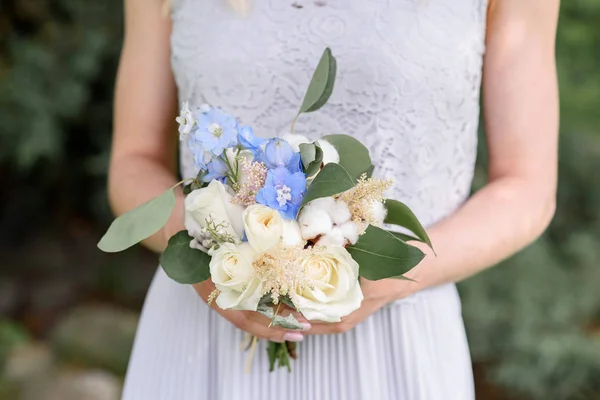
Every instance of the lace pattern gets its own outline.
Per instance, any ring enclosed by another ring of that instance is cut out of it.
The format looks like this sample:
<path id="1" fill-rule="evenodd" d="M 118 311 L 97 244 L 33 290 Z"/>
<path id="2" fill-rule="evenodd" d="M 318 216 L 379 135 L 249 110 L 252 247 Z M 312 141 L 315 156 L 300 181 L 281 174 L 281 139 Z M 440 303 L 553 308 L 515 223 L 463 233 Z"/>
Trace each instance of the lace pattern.
<path id="1" fill-rule="evenodd" d="M 286 132 L 295 116 L 312 73 L 324 48 L 329 45 L 338 61 L 338 75 L 334 92 L 328 104 L 318 112 L 301 116 L 296 126 L 296 132 L 315 138 L 328 133 L 350 133 L 368 146 L 376 166 L 375 175 L 395 179 L 390 195 L 410 206 L 425 225 L 430 225 L 454 211 L 468 197 L 475 162 L 479 113 L 479 95 L 485 34 L 486 0 L 330 0 L 323 1 L 293 0 L 254 0 L 253 11 L 245 17 L 234 14 L 223 0 L 173 0 L 172 63 L 181 101 L 188 101 L 193 105 L 209 103 L 239 117 L 242 122 L 252 125 L 257 134 L 267 137 Z M 187 177 L 195 176 L 195 169 L 187 148 L 181 146 L 182 174 Z"/>

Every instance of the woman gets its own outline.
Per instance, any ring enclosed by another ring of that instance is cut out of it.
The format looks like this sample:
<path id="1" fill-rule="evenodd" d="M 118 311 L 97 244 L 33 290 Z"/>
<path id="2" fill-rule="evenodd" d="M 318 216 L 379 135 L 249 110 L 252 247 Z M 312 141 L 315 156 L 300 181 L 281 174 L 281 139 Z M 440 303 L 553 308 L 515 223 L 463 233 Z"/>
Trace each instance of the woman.
<path id="1" fill-rule="evenodd" d="M 161 0 L 126 0 L 126 37 L 117 81 L 114 142 L 110 172 L 110 199 L 118 215 L 169 189 L 176 181 L 176 135 L 173 131 L 178 102 L 209 103 L 237 116 L 264 137 L 288 130 L 320 53 L 329 45 L 338 59 L 338 79 L 330 103 L 319 112 L 301 117 L 295 131 L 313 137 L 318 131 L 351 133 L 369 146 L 378 176 L 394 178 L 393 196 L 407 203 L 427 226 L 437 254 L 432 254 L 406 275 L 417 282 L 390 280 L 362 283 L 365 299 L 361 308 L 336 325 L 316 322 L 302 333 L 267 328 L 267 321 L 257 313 L 211 309 L 203 301 L 212 290 L 210 282 L 188 287 L 170 281 L 159 268 L 145 303 L 125 385 L 124 400 L 192 399 L 351 399 L 466 400 L 474 398 L 471 367 L 455 282 L 475 274 L 523 248 L 541 234 L 553 216 L 556 190 L 558 108 L 554 53 L 558 0 L 499 0 L 486 5 L 485 0 L 361 0 L 296 1 L 290 0 L 256 0 L 246 16 L 233 12 L 223 0 L 175 0 L 169 18 L 163 17 Z M 250 374 L 244 374 L 247 355 L 238 349 L 245 332 L 271 340 L 303 341 L 291 374 L 284 370 L 269 374 L 264 343 L 258 348 Z M 489 156 L 489 182 L 482 190 L 468 198 L 475 159 L 480 87 L 482 83 Z M 182 193 L 175 212 L 165 228 L 145 242 L 158 253 L 182 226 Z M 193 174 L 192 161 L 186 147 L 181 149 L 182 176 Z"/>

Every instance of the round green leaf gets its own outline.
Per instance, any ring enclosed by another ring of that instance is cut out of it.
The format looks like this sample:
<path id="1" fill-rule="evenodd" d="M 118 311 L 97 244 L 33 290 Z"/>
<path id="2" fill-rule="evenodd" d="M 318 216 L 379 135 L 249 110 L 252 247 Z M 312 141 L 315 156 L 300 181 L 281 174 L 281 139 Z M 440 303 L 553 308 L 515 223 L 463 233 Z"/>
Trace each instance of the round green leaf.
<path id="1" fill-rule="evenodd" d="M 318 172 L 321 166 L 323 157 L 323 152 L 321 148 L 313 143 L 304 143 L 299 145 L 301 158 L 303 165 L 304 173 L 309 177 L 313 175 Z"/>
<path id="2" fill-rule="evenodd" d="M 175 205 L 176 201 L 173 188 L 171 188 L 159 196 L 143 204 L 116 218 L 98 244 L 98 248 L 105 252 L 118 252 L 126 249 L 134 245 L 151 236 L 157 232 L 166 224 Z"/>
<path id="3" fill-rule="evenodd" d="M 419 249 L 400 240 L 390 232 L 373 226 L 369 226 L 364 234 L 360 236 L 358 242 L 354 245 L 347 246 L 347 250 L 359 265 L 359 273 L 361 277 L 370 280 L 376 280 L 390 278 L 403 278 L 402 275 L 412 269 L 423 259 L 424 255 Z"/>
<path id="4" fill-rule="evenodd" d="M 313 200 L 324 197 L 332 196 L 346 191 L 354 187 L 355 182 L 341 165 L 333 163 L 329 163 L 318 173 L 307 190 L 302 202 L 301 207 Z"/>
<path id="5" fill-rule="evenodd" d="M 201 282 L 210 278 L 210 270 L 209 265 L 212 257 L 200 250 L 191 248 L 190 243 L 192 239 L 186 231 L 181 231 L 170 238 L 167 247 L 160 258 L 160 262 L 161 266 L 167 275 L 176 282 L 184 284 L 192 284 Z"/>
<path id="6" fill-rule="evenodd" d="M 338 152 L 340 159 L 339 164 L 343 166 L 348 172 L 352 178 L 357 179 L 364 173 L 372 174 L 372 169 L 373 167 L 369 151 L 360 141 L 351 136 L 343 134 L 332 134 L 321 138 L 334 146 Z"/>
<path id="7" fill-rule="evenodd" d="M 315 111 L 322 107 L 328 100 L 333 90 L 336 73 L 336 61 L 329 48 L 326 48 L 320 60 L 314 73 L 306 93 L 301 107 L 299 113 L 306 113 Z"/>

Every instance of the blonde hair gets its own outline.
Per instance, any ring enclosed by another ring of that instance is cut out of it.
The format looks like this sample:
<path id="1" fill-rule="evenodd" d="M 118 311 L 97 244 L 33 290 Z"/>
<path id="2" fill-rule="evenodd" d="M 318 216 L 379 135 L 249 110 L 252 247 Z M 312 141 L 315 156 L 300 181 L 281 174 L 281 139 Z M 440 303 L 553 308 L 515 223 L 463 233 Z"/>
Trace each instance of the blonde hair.
<path id="1" fill-rule="evenodd" d="M 226 0 L 233 9 L 238 13 L 243 15 L 247 14 L 250 10 L 251 6 L 251 0 Z M 163 0 L 163 15 L 167 15 L 170 13 L 172 5 L 172 0 Z"/>

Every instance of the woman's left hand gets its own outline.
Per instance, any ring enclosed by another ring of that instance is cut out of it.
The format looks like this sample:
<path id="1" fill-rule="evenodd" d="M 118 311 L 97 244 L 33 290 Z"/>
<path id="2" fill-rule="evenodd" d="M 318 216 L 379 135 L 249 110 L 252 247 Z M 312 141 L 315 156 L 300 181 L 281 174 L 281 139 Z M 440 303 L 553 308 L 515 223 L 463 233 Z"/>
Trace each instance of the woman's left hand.
<path id="1" fill-rule="evenodd" d="M 389 279 L 385 279 L 377 281 L 371 281 L 361 278 L 361 287 L 364 297 L 363 301 L 359 309 L 347 316 L 342 318 L 341 322 L 335 323 L 330 323 L 315 321 L 309 321 L 312 327 L 303 333 L 306 335 L 343 333 L 349 331 L 379 309 L 393 301 L 409 296 L 417 290 L 418 283 L 409 280 Z"/>

